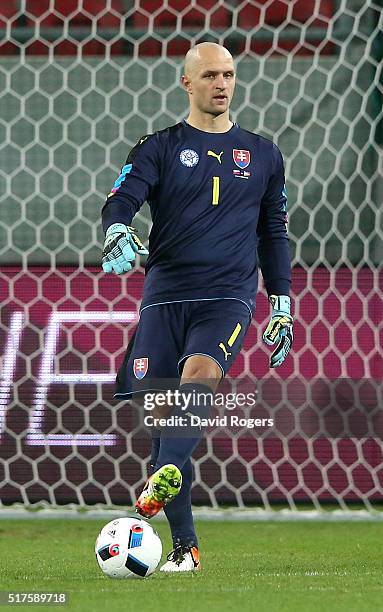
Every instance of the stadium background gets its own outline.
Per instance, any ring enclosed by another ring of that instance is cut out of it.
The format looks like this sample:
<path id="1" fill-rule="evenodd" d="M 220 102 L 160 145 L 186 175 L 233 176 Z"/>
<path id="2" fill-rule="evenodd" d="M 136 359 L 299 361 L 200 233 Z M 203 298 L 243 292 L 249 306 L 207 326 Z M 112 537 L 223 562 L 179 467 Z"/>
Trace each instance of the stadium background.
<path id="1" fill-rule="evenodd" d="M 279 426 L 271 432 L 231 431 L 215 428 L 196 453 L 194 501 L 214 506 L 225 503 L 241 507 L 251 504 L 269 509 L 275 501 L 295 509 L 297 502 L 309 502 L 317 509 L 330 500 L 343 509 L 356 502 L 368 508 L 382 500 L 383 464 L 381 420 L 383 360 L 381 356 L 383 227 L 382 222 L 382 65 L 383 47 L 381 2 L 351 0 L 167 1 L 10 0 L 0 8 L 0 128 L 1 136 L 0 275 L 2 370 L 0 385 L 0 493 L 3 504 L 130 504 L 146 479 L 149 439 L 138 423 L 137 410 L 112 400 L 113 378 L 136 320 L 143 279 L 142 267 L 123 278 L 107 277 L 100 270 L 101 229 L 100 208 L 131 146 L 143 135 L 184 118 L 188 102 L 178 83 L 184 54 L 192 44 L 207 39 L 225 44 L 236 58 L 238 75 L 232 115 L 241 126 L 275 140 L 285 156 L 293 265 L 293 293 L 296 324 L 294 352 L 277 372 L 268 372 L 268 350 L 261 344 L 261 332 L 270 311 L 263 291 L 259 296 L 256 315 L 243 351 L 231 373 L 233 381 L 255 383 L 263 401 L 251 415 L 272 414 Z M 146 205 L 134 223 L 146 238 L 150 227 Z"/>

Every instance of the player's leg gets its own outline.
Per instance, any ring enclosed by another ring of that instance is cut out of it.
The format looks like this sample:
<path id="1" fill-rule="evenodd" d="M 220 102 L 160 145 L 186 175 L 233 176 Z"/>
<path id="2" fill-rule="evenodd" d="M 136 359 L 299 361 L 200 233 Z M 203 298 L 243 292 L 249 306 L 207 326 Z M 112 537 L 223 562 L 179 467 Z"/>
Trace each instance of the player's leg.
<path id="1" fill-rule="evenodd" d="M 182 482 L 182 473 L 184 465 L 189 461 L 194 450 L 200 441 L 203 431 L 201 425 L 192 422 L 189 416 L 197 416 L 201 418 L 207 418 L 214 391 L 222 375 L 221 369 L 216 362 L 206 355 L 191 355 L 186 366 L 187 382 L 183 382 L 184 377 L 178 390 L 182 398 L 188 396 L 187 411 L 182 403 L 168 415 L 185 423 L 180 425 L 178 421 L 161 429 L 161 442 L 154 473 L 148 480 L 136 503 L 136 509 L 143 517 L 150 518 L 156 514 L 179 493 Z M 183 496 L 179 501 L 182 519 L 186 532 L 190 523 L 191 511 L 190 500 L 188 513 L 184 512 Z M 190 492 L 186 489 L 186 499 Z M 191 483 L 184 486 L 191 488 Z"/>
<path id="2" fill-rule="evenodd" d="M 203 429 L 199 427 L 184 428 L 175 426 L 162 429 L 157 461 L 155 467 L 156 473 L 160 473 L 163 466 L 174 464 L 179 467 L 182 475 L 182 486 L 177 496 L 163 508 L 169 522 L 172 534 L 173 548 L 161 570 L 167 572 L 192 571 L 200 569 L 200 564 L 197 538 L 194 525 L 191 503 L 191 492 L 193 476 L 191 460 L 191 454 L 200 441 Z M 181 393 L 203 392 L 212 395 L 221 377 L 221 371 L 217 364 L 207 356 L 196 355 L 190 357 L 185 364 L 184 371 L 187 377 L 187 383 L 181 384 L 179 389 Z M 147 511 L 156 510 L 155 505 L 149 503 L 144 491 L 143 500 L 139 499 L 137 505 L 141 513 L 148 517 Z M 189 404 L 188 409 L 195 414 L 198 407 L 194 404 Z M 203 408 L 208 409 L 206 403 Z"/>
<path id="3" fill-rule="evenodd" d="M 219 382 L 231 366 L 241 347 L 251 320 L 250 313 L 246 305 L 238 300 L 217 300 L 191 303 L 189 321 L 184 349 L 179 365 L 182 372 L 179 390 L 185 405 L 177 406 L 170 414 L 184 421 L 188 418 L 188 424 L 181 427 L 177 424 L 164 428 L 161 434 L 162 441 L 156 465 L 157 469 L 168 463 L 173 463 L 181 469 L 193 452 L 202 437 L 203 429 L 198 423 L 198 419 L 207 419 L 214 393 Z"/>
<path id="4" fill-rule="evenodd" d="M 157 462 L 161 444 L 161 433 L 159 429 L 152 428 L 151 450 L 151 454 L 149 476 L 142 491 L 137 500 L 135 506 L 137 512 L 146 518 L 150 518 L 156 514 L 182 492 L 183 482 L 183 470 L 178 468 L 173 464 L 167 463 L 158 468 Z"/>
<path id="5" fill-rule="evenodd" d="M 164 507 L 164 511 L 171 527 L 173 546 L 173 550 L 168 554 L 166 563 L 161 567 L 161 571 L 166 572 L 192 571 L 200 569 L 200 564 L 197 535 L 195 530 L 191 504 L 191 490 L 193 478 L 193 471 L 191 459 L 188 459 L 182 469 L 182 478 L 183 478 L 181 491 L 175 499 Z"/>
<path id="6" fill-rule="evenodd" d="M 184 466 L 188 463 L 194 450 L 199 443 L 203 433 L 201 425 L 191 422 L 190 416 L 207 417 L 213 392 L 211 387 L 200 383 L 200 379 L 190 378 L 189 382 L 180 385 L 179 390 L 182 397 L 188 394 L 189 398 L 187 412 L 183 404 L 172 410 L 168 417 L 176 420 L 162 428 L 158 455 L 153 474 L 148 480 L 136 503 L 136 509 L 143 517 L 150 518 L 176 497 L 180 499 L 176 505 L 182 517 L 182 523 L 187 532 L 190 523 L 191 506 L 188 513 L 184 512 L 185 507 L 184 498 L 180 493 L 184 489 L 186 501 L 190 493 L 192 479 L 188 477 L 184 487 L 182 483 Z M 220 376 L 220 372 L 214 362 L 207 357 L 199 358 L 199 360 L 210 361 L 212 365 L 199 366 L 198 371 L 205 383 L 209 373 L 214 372 L 214 380 Z M 199 395 L 208 396 L 206 401 L 201 402 L 197 399 Z M 185 424 L 181 425 L 176 419 L 182 419 Z M 213 390 L 216 385 L 214 381 Z"/>
<path id="7" fill-rule="evenodd" d="M 181 388 L 185 380 L 189 384 L 194 380 L 207 383 L 214 392 L 222 374 L 229 369 L 240 349 L 245 335 L 250 323 L 249 311 L 241 303 L 225 301 L 223 305 L 217 304 L 203 308 L 202 311 L 197 309 L 196 318 L 200 325 L 196 327 L 191 326 L 188 341 L 185 347 L 186 356 L 180 363 L 182 369 Z M 181 492 L 172 502 L 164 508 L 172 530 L 174 550 L 168 555 L 168 560 L 160 570 L 168 572 L 191 571 L 200 569 L 198 545 L 197 538 L 193 539 L 191 529 L 193 522 L 191 499 L 192 475 L 188 478 L 184 472 L 185 466 L 191 464 L 190 459 L 184 464 L 183 473 L 184 479 Z M 166 461 L 170 448 L 169 440 L 163 439 L 160 444 Z M 226 355 L 220 345 L 225 341 Z M 199 443 L 197 439 L 195 446 Z"/>
<path id="8" fill-rule="evenodd" d="M 156 466 L 157 470 L 168 463 L 174 464 L 181 470 L 184 464 L 188 461 L 203 435 L 204 427 L 200 425 L 200 420 L 207 420 L 215 390 L 222 376 L 222 371 L 215 361 L 206 355 L 192 355 L 185 362 L 184 369 L 179 388 L 180 404 L 175 407 L 169 415 L 175 420 L 161 430 L 161 444 Z"/>
<path id="9" fill-rule="evenodd" d="M 143 411 L 146 416 L 151 414 L 146 408 L 145 393 L 154 389 L 165 390 L 171 385 L 178 386 L 179 381 L 178 362 L 182 346 L 184 332 L 181 326 L 177 326 L 177 319 L 184 319 L 183 304 L 170 304 L 154 306 L 143 310 L 135 334 L 130 342 L 124 359 L 118 373 L 115 397 L 123 399 L 130 399 L 134 394 L 139 393 L 143 402 Z M 180 471 L 176 465 L 162 465 L 160 470 L 150 476 L 139 499 L 143 502 L 146 516 L 154 515 L 179 492 L 182 480 Z M 152 428 L 153 440 L 152 455 L 156 461 L 160 444 L 157 431 Z"/>
<path id="10" fill-rule="evenodd" d="M 171 528 L 173 542 L 175 545 L 179 542 L 186 543 L 192 546 L 197 546 L 198 542 L 194 526 L 193 516 L 191 510 L 191 489 L 193 478 L 193 470 L 191 460 L 189 458 L 182 468 L 182 487 L 177 497 L 163 508 L 166 516 L 169 521 Z"/>
<path id="11" fill-rule="evenodd" d="M 173 550 L 168 556 L 167 562 L 162 566 L 161 571 L 173 571 L 174 566 L 177 571 L 181 571 L 200 568 L 198 548 L 198 541 L 195 529 L 191 505 L 191 489 L 193 478 L 193 470 L 190 458 L 184 465 L 181 471 L 182 477 L 182 486 L 180 491 L 174 500 L 164 506 L 164 511 L 169 523 L 171 530 L 173 545 Z M 153 474 L 160 447 L 160 434 L 159 430 L 152 431 L 152 448 L 150 464 L 151 470 Z"/>

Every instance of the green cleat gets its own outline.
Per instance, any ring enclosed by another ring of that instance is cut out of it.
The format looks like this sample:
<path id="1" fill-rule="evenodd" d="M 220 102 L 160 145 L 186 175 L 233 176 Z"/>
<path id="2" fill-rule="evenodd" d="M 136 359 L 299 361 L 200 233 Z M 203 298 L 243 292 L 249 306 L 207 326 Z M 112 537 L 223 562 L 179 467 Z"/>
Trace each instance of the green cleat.
<path id="1" fill-rule="evenodd" d="M 136 512 L 146 518 L 150 518 L 156 515 L 163 507 L 177 496 L 182 486 L 182 476 L 178 467 L 172 464 L 167 464 L 158 469 L 147 481 L 142 492 L 139 497 L 135 505 Z"/>

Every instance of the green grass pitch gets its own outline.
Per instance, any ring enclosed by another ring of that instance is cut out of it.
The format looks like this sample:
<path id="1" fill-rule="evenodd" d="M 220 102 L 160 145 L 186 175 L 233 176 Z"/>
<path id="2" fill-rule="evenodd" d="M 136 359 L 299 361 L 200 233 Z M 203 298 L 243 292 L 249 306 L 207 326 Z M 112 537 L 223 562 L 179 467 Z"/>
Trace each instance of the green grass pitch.
<path id="1" fill-rule="evenodd" d="M 197 522 L 203 571 L 195 574 L 165 575 L 157 573 L 147 579 L 119 581 L 105 578 L 97 566 L 93 550 L 95 539 L 106 520 L 1 520 L 0 522 L 0 591 L 23 591 L 68 592 L 70 601 L 66 606 L 31 605 L 0 606 L 1 609 L 62 610 L 98 612 L 130 611 L 149 612 L 216 612 L 237 611 L 266 612 L 303 611 L 366 611 L 383 610 L 383 523 L 361 522 L 336 523 L 316 522 Z M 171 548 L 167 524 L 156 520 L 155 526 L 164 542 L 164 554 Z"/>

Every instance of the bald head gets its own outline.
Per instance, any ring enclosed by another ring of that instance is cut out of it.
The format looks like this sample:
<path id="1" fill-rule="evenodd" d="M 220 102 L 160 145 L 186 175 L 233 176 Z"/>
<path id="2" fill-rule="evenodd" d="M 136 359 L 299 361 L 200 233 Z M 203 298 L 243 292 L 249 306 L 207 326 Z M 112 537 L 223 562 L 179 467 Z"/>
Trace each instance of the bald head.
<path id="1" fill-rule="evenodd" d="M 226 130 L 230 122 L 228 113 L 235 86 L 235 72 L 233 59 L 229 51 L 224 47 L 215 43 L 203 42 L 190 49 L 185 58 L 185 71 L 181 78 L 181 83 L 189 97 L 190 109 L 189 120 L 196 127 L 208 124 L 212 127 L 211 122 L 216 118 L 222 116 L 220 122 L 213 124 L 221 126 L 222 132 Z"/>
<path id="2" fill-rule="evenodd" d="M 184 74 L 192 78 L 201 65 L 219 61 L 229 61 L 234 62 L 231 53 L 224 47 L 216 43 L 208 42 L 202 42 L 191 48 L 187 53 L 185 57 L 185 65 Z"/>

